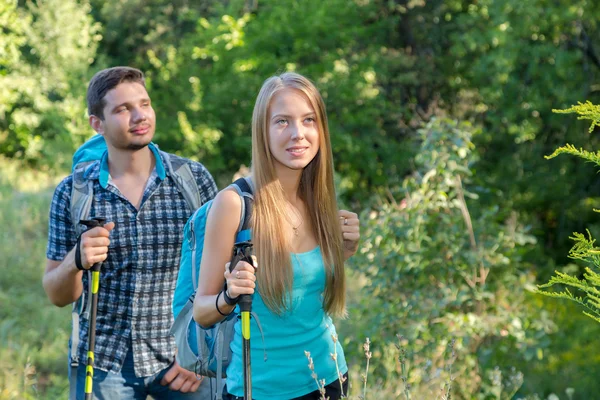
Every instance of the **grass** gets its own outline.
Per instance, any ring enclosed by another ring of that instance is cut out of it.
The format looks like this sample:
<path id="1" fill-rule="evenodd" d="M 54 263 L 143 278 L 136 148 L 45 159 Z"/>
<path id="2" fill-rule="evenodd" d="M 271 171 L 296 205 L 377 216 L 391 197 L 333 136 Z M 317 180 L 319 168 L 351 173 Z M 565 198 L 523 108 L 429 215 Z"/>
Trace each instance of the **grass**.
<path id="1" fill-rule="evenodd" d="M 66 398 L 68 393 L 66 344 L 70 333 L 70 311 L 66 308 L 60 310 L 48 301 L 41 283 L 45 262 L 45 248 L 47 233 L 47 216 L 52 193 L 57 179 L 43 173 L 21 168 L 20 164 L 0 159 L 0 246 L 1 257 L 0 262 L 0 307 L 0 400 L 25 399 L 51 399 Z"/>

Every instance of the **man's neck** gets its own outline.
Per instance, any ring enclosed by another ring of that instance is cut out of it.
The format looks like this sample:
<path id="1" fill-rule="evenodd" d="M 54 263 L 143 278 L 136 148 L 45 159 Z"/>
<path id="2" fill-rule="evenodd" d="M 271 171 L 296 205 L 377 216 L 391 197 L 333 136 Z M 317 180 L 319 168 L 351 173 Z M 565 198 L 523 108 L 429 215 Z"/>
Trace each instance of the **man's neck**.
<path id="1" fill-rule="evenodd" d="M 130 177 L 135 177 L 148 179 L 156 163 L 154 155 L 148 146 L 147 146 L 139 150 L 121 150 L 109 147 L 108 152 L 108 164 L 109 172 L 112 178 L 115 179 Z"/>

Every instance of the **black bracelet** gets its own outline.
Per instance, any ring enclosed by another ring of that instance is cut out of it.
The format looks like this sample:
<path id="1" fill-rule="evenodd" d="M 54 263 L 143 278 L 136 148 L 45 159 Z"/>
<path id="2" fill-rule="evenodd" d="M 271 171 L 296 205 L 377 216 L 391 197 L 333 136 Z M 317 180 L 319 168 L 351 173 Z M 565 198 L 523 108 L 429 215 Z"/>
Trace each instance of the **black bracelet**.
<path id="1" fill-rule="evenodd" d="M 75 264 L 78 270 L 85 270 L 85 269 L 82 264 L 81 259 L 80 246 L 81 248 L 81 234 L 80 234 L 77 239 L 76 247 L 75 260 Z"/>
<path id="2" fill-rule="evenodd" d="M 219 297 L 223 292 L 224 291 L 220 291 L 217 295 L 215 305 L 217 310 L 219 314 L 225 317 L 226 317 L 230 314 L 225 314 L 220 310 L 218 305 Z"/>
<path id="3" fill-rule="evenodd" d="M 235 297 L 237 298 L 232 298 L 228 295 L 227 290 L 227 282 L 225 282 L 222 292 L 223 292 L 224 299 L 227 304 L 230 305 L 235 305 L 239 303 L 240 297 L 241 296 Z"/>

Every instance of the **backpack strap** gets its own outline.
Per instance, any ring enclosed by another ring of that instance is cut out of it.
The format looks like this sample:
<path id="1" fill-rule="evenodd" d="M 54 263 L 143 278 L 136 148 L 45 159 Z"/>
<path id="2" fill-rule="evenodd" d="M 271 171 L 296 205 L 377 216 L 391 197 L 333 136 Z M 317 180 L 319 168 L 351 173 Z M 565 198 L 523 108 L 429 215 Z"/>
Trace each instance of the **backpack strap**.
<path id="1" fill-rule="evenodd" d="M 72 186 L 70 200 L 70 215 L 72 224 L 77 235 L 81 234 L 84 229 L 79 223 L 80 220 L 88 218 L 93 200 L 93 181 L 85 179 L 85 175 L 91 165 L 96 161 L 92 160 L 80 163 L 75 166 L 72 175 Z M 83 291 L 81 297 L 73 304 L 71 313 L 72 319 L 72 326 L 70 350 L 70 398 L 74 398 L 74 391 L 76 387 L 75 381 L 79 360 L 78 349 L 80 341 L 80 331 L 79 318 L 82 313 L 85 318 L 89 318 L 89 311 L 91 308 L 91 296 Z M 87 272 L 91 283 L 91 272 L 87 270 Z"/>
<path id="2" fill-rule="evenodd" d="M 87 161 L 76 165 L 72 174 L 72 187 L 70 201 L 70 211 L 71 221 L 78 235 L 82 233 L 84 229 L 79 223 L 79 220 L 86 219 L 89 215 L 93 198 L 93 181 L 84 179 L 88 168 L 96 161 Z"/>
<path id="3" fill-rule="evenodd" d="M 166 170 L 170 173 L 176 184 L 178 189 L 185 199 L 191 209 L 196 210 L 201 207 L 202 202 L 198 185 L 195 177 L 191 169 L 189 160 L 159 150 L 159 152 L 166 164 Z"/>
<path id="4" fill-rule="evenodd" d="M 251 240 L 250 224 L 252 212 L 252 204 L 254 200 L 254 194 L 253 196 L 254 188 L 251 179 L 248 177 L 238 178 L 234 183 L 229 186 L 236 190 L 242 201 L 241 203 L 242 209 L 240 217 L 240 222 L 237 231 L 236 242 L 248 241 Z"/>
<path id="5" fill-rule="evenodd" d="M 223 385 L 222 383 L 223 375 L 222 371 L 223 367 L 223 363 L 221 355 L 223 350 L 224 345 L 224 335 L 222 331 L 222 324 L 218 324 L 217 332 L 216 337 L 216 350 L 218 355 L 217 359 L 216 380 L 217 385 L 216 400 L 223 400 Z"/>

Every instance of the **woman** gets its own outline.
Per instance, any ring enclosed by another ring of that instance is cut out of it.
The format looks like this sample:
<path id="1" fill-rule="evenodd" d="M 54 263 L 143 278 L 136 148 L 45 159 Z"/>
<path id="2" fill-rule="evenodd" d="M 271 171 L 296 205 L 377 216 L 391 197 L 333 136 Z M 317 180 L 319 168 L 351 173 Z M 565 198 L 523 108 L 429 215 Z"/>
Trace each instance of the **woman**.
<path id="1" fill-rule="evenodd" d="M 330 315 L 343 316 L 345 312 L 345 284 L 344 261 L 357 250 L 359 235 L 359 222 L 356 214 L 337 209 L 333 177 L 332 153 L 324 104 L 319 92 L 309 80 L 294 72 L 268 78 L 261 88 L 254 108 L 252 124 L 252 180 L 255 198 L 251 218 L 252 240 L 255 252 L 254 265 L 239 261 L 229 273 L 229 261 L 242 208 L 240 196 L 228 187 L 216 196 L 207 221 L 199 284 L 194 304 L 194 319 L 202 326 L 211 326 L 232 312 L 239 295 L 253 294 L 253 310 L 259 318 L 263 333 L 261 340 L 256 321 L 252 318 L 252 391 L 254 400 L 321 399 L 317 381 L 325 380 L 326 397 L 335 400 L 347 393 L 347 366 Z M 243 371 L 239 322 L 231 346 L 233 358 L 227 370 L 226 388 L 231 400 L 243 397 Z M 305 352 L 309 352 L 313 360 L 315 377 L 309 367 Z M 224 277 L 228 290 L 223 291 Z"/>

